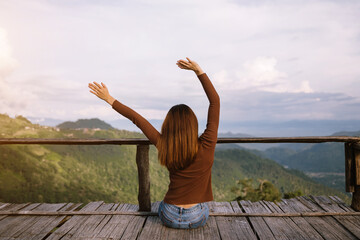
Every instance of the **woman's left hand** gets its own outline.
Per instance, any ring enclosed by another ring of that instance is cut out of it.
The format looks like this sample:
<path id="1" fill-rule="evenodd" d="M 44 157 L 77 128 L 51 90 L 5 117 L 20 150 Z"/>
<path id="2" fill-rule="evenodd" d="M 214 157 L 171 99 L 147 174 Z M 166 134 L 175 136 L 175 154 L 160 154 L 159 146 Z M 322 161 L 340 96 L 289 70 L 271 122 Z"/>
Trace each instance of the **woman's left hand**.
<path id="1" fill-rule="evenodd" d="M 111 97 L 105 84 L 101 82 L 101 85 L 96 82 L 92 82 L 95 84 L 89 83 L 88 87 L 91 89 L 93 89 L 89 91 L 101 99 L 109 103 L 110 104 L 112 104 L 113 97 Z"/>

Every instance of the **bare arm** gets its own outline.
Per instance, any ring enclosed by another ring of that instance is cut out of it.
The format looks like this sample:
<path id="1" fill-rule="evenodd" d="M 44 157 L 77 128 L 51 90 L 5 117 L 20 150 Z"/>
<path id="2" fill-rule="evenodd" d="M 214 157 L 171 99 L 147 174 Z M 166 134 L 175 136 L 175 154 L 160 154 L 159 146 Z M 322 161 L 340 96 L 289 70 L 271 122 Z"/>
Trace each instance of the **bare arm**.
<path id="1" fill-rule="evenodd" d="M 187 58 L 188 62 L 184 60 L 179 60 L 177 63 L 178 66 L 183 69 L 192 70 L 196 73 L 201 83 L 209 101 L 209 107 L 208 112 L 207 123 L 206 128 L 204 132 L 200 137 L 200 138 L 205 146 L 210 148 L 215 146 L 217 141 L 217 134 L 219 122 L 220 108 L 220 98 L 211 82 L 206 73 L 204 73 L 200 67 L 196 62 L 191 60 Z"/>
<path id="2" fill-rule="evenodd" d="M 110 95 L 107 88 L 105 84 L 101 83 L 101 85 L 95 82 L 93 84 L 89 83 L 90 92 L 92 93 L 101 99 L 112 105 L 112 108 L 125 117 L 132 121 L 136 126 L 140 128 L 147 138 L 156 146 L 158 139 L 160 135 L 158 131 L 142 116 L 132 109 L 121 103 L 114 98 Z"/>

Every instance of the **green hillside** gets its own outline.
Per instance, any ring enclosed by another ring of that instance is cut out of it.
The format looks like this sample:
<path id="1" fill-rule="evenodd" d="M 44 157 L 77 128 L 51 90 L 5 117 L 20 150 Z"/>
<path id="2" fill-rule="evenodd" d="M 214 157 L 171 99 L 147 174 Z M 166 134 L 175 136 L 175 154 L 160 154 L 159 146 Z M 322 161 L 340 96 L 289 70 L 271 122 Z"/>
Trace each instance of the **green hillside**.
<path id="1" fill-rule="evenodd" d="M 275 160 L 279 163 L 286 166 L 303 171 L 310 172 L 335 172 L 344 173 L 345 169 L 344 162 L 344 143 L 320 143 L 314 145 L 308 149 L 298 152 L 291 149 L 285 148 L 276 148 L 268 149 L 264 151 L 266 156 L 271 159 Z"/>
<path id="2" fill-rule="evenodd" d="M 277 187 L 282 193 L 295 191 L 300 189 L 304 195 L 312 194 L 315 195 L 331 195 L 335 194 L 344 199 L 348 199 L 348 196 L 341 192 L 325 186 L 316 182 L 302 172 L 294 169 L 287 169 L 272 160 L 260 157 L 257 155 L 246 150 L 238 149 L 229 149 L 225 150 L 220 150 L 216 151 L 212 177 L 214 182 L 218 183 L 222 189 L 223 189 L 227 192 L 231 183 L 237 179 L 249 178 L 258 179 L 267 179 Z"/>
<path id="3" fill-rule="evenodd" d="M 345 156 L 343 143 L 320 143 L 316 144 L 313 144 L 303 149 L 293 150 L 295 149 L 284 147 L 276 147 L 267 149 L 264 151 L 253 152 L 261 157 L 266 157 L 275 161 L 282 165 L 292 169 L 296 169 L 305 172 L 315 181 L 345 193 L 345 169 L 344 158 Z"/>
<path id="4" fill-rule="evenodd" d="M 0 145 L 0 202 L 85 202 L 101 200 L 108 202 L 122 202 L 137 203 L 137 192 L 138 186 L 135 158 L 136 146 L 97 145 L 92 146 L 72 145 Z M 348 201 L 348 197 L 340 192 L 316 183 L 300 172 L 287 170 L 275 162 L 258 156 L 250 152 L 239 149 L 216 150 L 214 164 L 212 172 L 212 181 L 215 201 L 229 201 L 236 197 L 231 191 L 232 187 L 236 185 L 236 181 L 242 178 L 267 179 L 273 183 L 283 192 L 300 190 L 305 194 L 316 194 L 337 195 Z M 61 129 L 33 124 L 26 119 L 20 116 L 14 119 L 0 113 L 0 133 L 2 138 L 16 137 L 23 138 L 144 138 L 143 134 L 136 132 L 114 129 L 101 130 L 97 129 Z M 150 153 L 151 200 L 156 201 L 162 200 L 169 182 L 167 170 L 158 163 L 156 149 L 151 145 Z"/>

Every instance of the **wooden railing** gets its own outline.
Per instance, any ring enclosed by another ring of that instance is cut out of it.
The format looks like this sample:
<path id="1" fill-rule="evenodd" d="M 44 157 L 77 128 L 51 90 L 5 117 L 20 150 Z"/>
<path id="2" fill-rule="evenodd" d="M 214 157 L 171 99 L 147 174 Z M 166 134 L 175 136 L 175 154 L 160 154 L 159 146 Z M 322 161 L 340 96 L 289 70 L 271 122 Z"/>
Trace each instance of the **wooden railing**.
<path id="1" fill-rule="evenodd" d="M 265 138 L 219 138 L 217 143 L 221 144 L 226 143 L 312 143 L 335 142 L 344 142 L 345 162 L 345 178 L 346 182 L 345 187 L 347 192 L 352 192 L 352 200 L 351 207 L 357 211 L 360 211 L 360 137 L 269 137 Z M 137 145 L 136 162 L 138 170 L 139 190 L 138 195 L 139 211 L 151 211 L 150 188 L 149 161 L 149 146 L 151 143 L 146 139 L 68 139 L 49 139 L 27 138 L 0 138 L 0 145 L 5 144 L 44 144 L 67 145 L 101 145 L 105 144 L 110 145 Z"/>

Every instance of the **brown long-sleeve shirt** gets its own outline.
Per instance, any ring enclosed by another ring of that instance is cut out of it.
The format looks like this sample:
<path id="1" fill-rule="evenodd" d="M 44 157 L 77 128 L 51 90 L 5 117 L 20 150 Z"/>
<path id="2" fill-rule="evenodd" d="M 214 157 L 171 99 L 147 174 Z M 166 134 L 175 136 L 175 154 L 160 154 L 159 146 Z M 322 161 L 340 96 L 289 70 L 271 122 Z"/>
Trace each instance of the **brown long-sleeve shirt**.
<path id="1" fill-rule="evenodd" d="M 182 170 L 170 171 L 170 182 L 168 190 L 164 198 L 164 202 L 171 204 L 175 204 L 179 205 L 184 204 L 191 204 L 210 201 L 213 201 L 213 196 L 211 184 L 211 169 L 213 164 L 215 148 L 217 140 L 217 134 L 219 122 L 220 104 L 220 100 L 216 91 L 206 73 L 204 73 L 198 76 L 210 103 L 209 105 L 206 129 L 199 138 L 199 149 L 195 161 L 186 168 Z M 135 111 L 115 100 L 112 106 L 112 108 L 133 122 L 136 126 L 140 128 L 147 138 L 156 146 L 160 134 L 148 121 Z"/>

